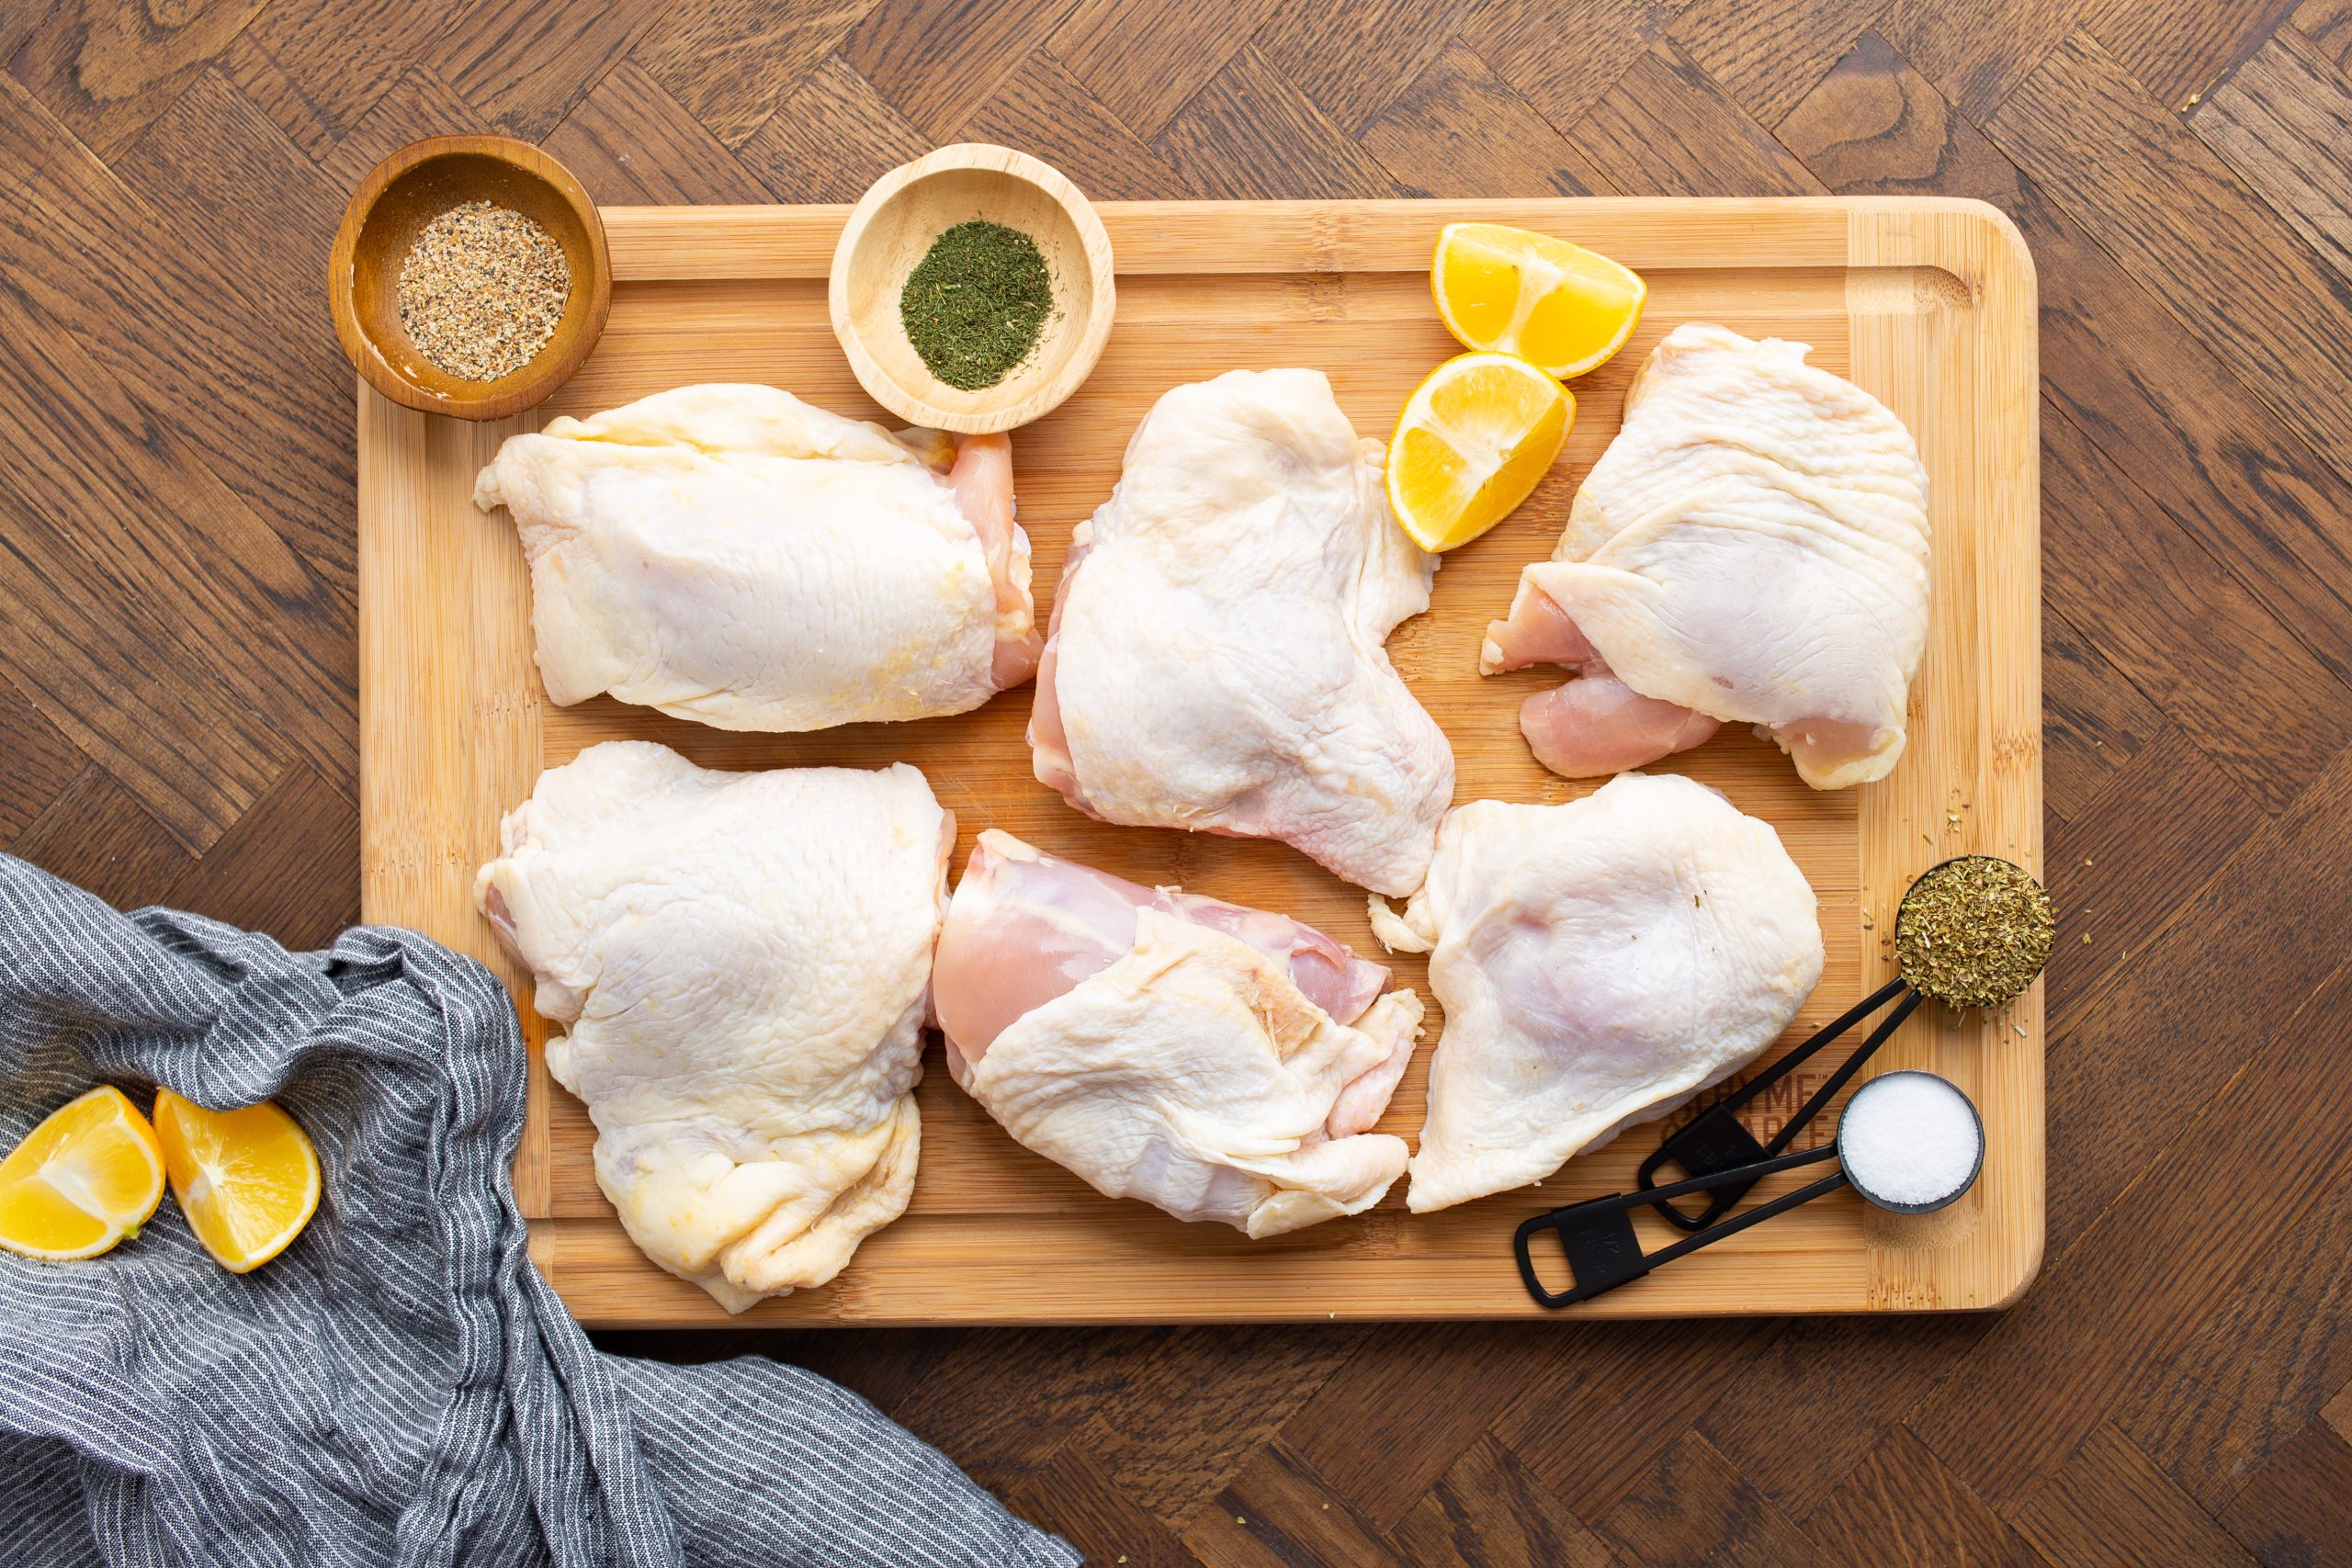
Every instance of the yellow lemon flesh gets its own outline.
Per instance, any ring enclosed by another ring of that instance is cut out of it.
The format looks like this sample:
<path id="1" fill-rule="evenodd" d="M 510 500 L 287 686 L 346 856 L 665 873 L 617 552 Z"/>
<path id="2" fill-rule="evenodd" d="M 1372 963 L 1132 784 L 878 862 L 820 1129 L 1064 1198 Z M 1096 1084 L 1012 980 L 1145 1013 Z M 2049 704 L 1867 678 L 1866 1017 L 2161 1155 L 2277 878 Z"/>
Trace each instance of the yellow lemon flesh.
<path id="1" fill-rule="evenodd" d="M 1391 508 L 1408 534 L 1425 549 L 1441 552 L 1465 543 L 1494 526 L 1526 497 L 1555 459 L 1573 422 L 1575 400 L 1555 378 L 1523 359 L 1496 352 L 1460 355 L 1440 366 L 1408 400 L 1390 445 L 1386 475 Z"/>
<path id="2" fill-rule="evenodd" d="M 155 1130 L 121 1091 L 109 1086 L 91 1090 L 64 1105 L 37 1126 L 0 1165 L 0 1247 L 31 1257 L 53 1259 L 85 1258 L 104 1253 L 138 1230 L 160 1203 L 164 1183 L 164 1161 Z"/>
<path id="3" fill-rule="evenodd" d="M 1497 224 L 1455 222 L 1442 230 L 1432 262 L 1431 287 L 1438 312 L 1449 330 L 1466 348 L 1513 353 L 1562 379 L 1584 375 L 1616 355 L 1641 319 L 1647 289 L 1640 276 L 1608 257 L 1550 236 Z"/>
<path id="4" fill-rule="evenodd" d="M 312 1145 L 291 1117 L 270 1101 L 222 1113 L 205 1110 L 163 1089 L 157 1094 L 154 1119 L 172 1190 L 197 1238 L 224 1268 L 243 1274 L 275 1258 L 298 1236 L 315 1212 L 321 1194 L 320 1167 Z"/>

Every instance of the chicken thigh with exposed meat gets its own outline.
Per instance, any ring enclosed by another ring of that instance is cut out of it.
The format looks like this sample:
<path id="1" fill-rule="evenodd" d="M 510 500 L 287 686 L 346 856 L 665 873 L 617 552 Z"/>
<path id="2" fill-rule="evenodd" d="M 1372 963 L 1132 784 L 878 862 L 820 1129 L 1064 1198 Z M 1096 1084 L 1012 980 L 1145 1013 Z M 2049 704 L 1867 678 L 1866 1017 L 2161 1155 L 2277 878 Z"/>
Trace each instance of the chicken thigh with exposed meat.
<path id="1" fill-rule="evenodd" d="M 1926 478 L 1912 434 L 1888 408 L 1852 383 L 1805 363 L 1806 346 L 1696 322 L 1679 327 L 1660 344 L 1627 391 L 1623 426 L 1581 485 L 1553 559 L 1526 567 L 1508 616 L 1491 626 L 1480 661 L 1487 674 L 1547 662 L 1577 671 L 1577 678 L 1522 705 L 1521 728 L 1540 761 L 1570 777 L 1624 771 L 1707 740 L 1722 722 L 1749 723 L 1789 753 L 1807 784 L 1830 790 L 1884 777 L 1905 749 L 1906 689 L 1927 646 L 1930 562 Z"/>
<path id="2" fill-rule="evenodd" d="M 1054 857 L 995 830 L 982 833 L 944 920 L 934 969 L 933 999 L 956 1080 L 1018 1140 L 1114 1197 L 1136 1197 L 1184 1220 L 1218 1220 L 1261 1238 L 1371 1207 L 1404 1169 L 1408 1150 L 1401 1138 L 1371 1133 L 1402 1075 L 1419 1031 L 1421 1003 L 1410 989 L 1381 995 L 1388 971 L 1358 959 L 1326 934 L 1285 917 L 1172 890 L 1148 888 Z"/>

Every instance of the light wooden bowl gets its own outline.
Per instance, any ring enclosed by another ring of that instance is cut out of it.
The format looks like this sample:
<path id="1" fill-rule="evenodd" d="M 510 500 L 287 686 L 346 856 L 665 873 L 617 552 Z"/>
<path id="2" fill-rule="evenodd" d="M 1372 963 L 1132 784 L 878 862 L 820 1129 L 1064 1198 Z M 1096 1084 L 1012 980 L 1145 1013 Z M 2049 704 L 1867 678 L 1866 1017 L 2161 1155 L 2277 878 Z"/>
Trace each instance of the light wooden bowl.
<path id="1" fill-rule="evenodd" d="M 1067 178 L 1040 160 L 1005 147 L 970 142 L 944 147 L 889 172 L 874 184 L 853 209 L 834 251 L 828 298 L 833 330 L 859 382 L 876 401 L 914 424 L 968 434 L 1001 432 L 1034 421 L 1064 402 L 1091 372 L 1101 355 L 1116 310 L 1110 240 L 1090 202 Z M 902 281 L 944 230 L 977 217 L 1024 231 L 1036 242 L 1052 276 L 1055 308 L 1031 356 L 995 385 L 977 390 L 957 389 L 932 375 L 908 339 L 899 312 Z"/>
<path id="2" fill-rule="evenodd" d="M 579 367 L 597 341 L 608 314 L 611 294 L 610 262 L 602 221 L 585 189 L 559 162 L 527 142 L 498 136 L 470 135 L 424 139 L 390 154 L 363 180 L 346 207 L 329 261 L 329 297 L 339 340 L 355 367 L 379 392 L 410 408 L 480 421 L 506 417 L 542 402 Z M 401 321 L 397 293 L 401 267 L 420 230 L 453 206 L 483 199 L 533 219 L 562 247 L 572 283 L 563 315 L 546 346 L 525 367 L 492 382 L 465 381 L 435 367 L 413 344 Z"/>

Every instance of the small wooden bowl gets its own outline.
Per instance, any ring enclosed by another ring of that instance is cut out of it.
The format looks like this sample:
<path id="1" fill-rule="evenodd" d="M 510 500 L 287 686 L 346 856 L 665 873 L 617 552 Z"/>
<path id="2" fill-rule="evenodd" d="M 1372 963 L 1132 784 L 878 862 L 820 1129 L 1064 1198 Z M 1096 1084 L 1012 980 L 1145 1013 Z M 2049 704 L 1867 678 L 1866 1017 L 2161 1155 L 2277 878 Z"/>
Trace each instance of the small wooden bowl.
<path id="1" fill-rule="evenodd" d="M 559 162 L 527 142 L 496 135 L 435 137 L 410 144 L 386 158 L 360 183 L 345 211 L 329 262 L 329 295 L 338 337 L 356 368 L 380 393 L 410 408 L 480 421 L 506 417 L 541 403 L 582 365 L 604 329 L 610 305 L 611 274 L 605 234 L 594 205 L 582 186 Z M 492 382 L 465 381 L 435 367 L 415 346 L 401 323 L 397 295 L 401 267 L 421 229 L 449 209 L 474 200 L 487 200 L 536 220 L 562 247 L 572 284 L 562 317 L 548 342 L 527 365 Z"/>
<path id="2" fill-rule="evenodd" d="M 889 172 L 874 184 L 853 209 L 834 251 L 828 298 L 832 327 L 857 378 L 870 396 L 900 417 L 920 425 L 968 434 L 1001 432 L 1033 421 L 1061 404 L 1089 375 L 1100 357 L 1116 310 L 1110 240 L 1090 202 L 1066 177 L 1036 158 L 1004 147 L 969 142 L 944 147 Z M 1036 243 L 1051 273 L 1055 308 L 1031 356 L 995 385 L 976 390 L 957 389 L 933 376 L 906 336 L 899 310 L 902 282 L 944 230 L 978 217 L 1024 231 Z"/>

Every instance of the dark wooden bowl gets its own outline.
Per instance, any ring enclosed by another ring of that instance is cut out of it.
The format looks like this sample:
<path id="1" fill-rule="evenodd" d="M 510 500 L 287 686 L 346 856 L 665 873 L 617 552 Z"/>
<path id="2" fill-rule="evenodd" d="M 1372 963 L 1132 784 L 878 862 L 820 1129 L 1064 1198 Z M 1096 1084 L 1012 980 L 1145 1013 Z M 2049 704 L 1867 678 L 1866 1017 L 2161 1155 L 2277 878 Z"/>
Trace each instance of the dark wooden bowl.
<path id="1" fill-rule="evenodd" d="M 384 159 L 361 183 L 346 207 L 329 262 L 329 296 L 339 340 L 355 367 L 377 390 L 407 407 L 478 421 L 502 418 L 537 405 L 571 377 L 594 346 L 609 312 L 612 276 L 605 235 L 594 205 L 582 186 L 559 162 L 527 142 L 494 135 L 437 137 L 413 143 Z M 570 298 L 553 336 L 529 364 L 492 382 L 465 381 L 437 368 L 415 346 L 401 324 L 397 295 L 401 266 L 420 230 L 446 210 L 474 200 L 487 200 L 536 220 L 560 245 L 572 276 Z"/>

